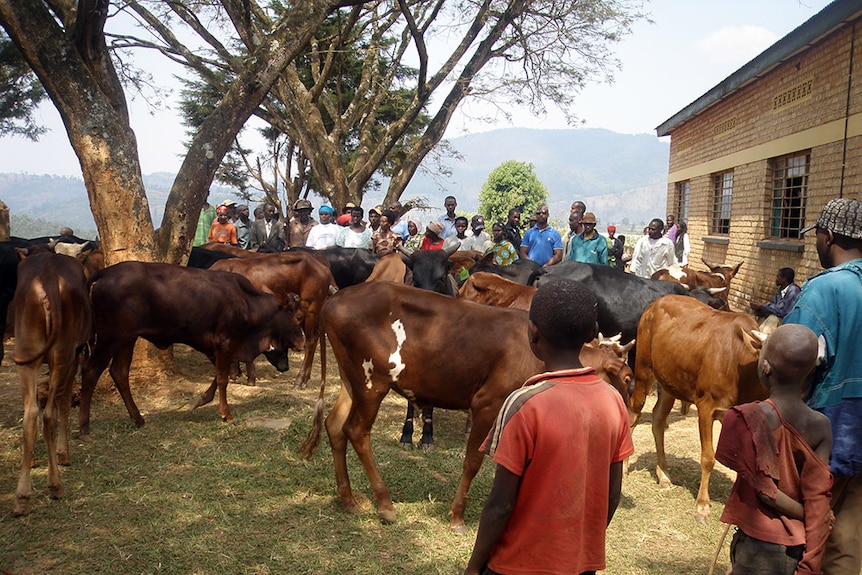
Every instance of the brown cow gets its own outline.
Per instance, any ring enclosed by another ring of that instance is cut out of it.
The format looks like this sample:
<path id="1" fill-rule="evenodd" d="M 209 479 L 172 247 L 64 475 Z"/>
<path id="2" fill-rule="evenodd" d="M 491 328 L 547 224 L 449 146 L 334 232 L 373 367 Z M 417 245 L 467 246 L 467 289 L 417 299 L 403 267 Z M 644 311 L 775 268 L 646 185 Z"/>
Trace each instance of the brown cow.
<path id="1" fill-rule="evenodd" d="M 582 365 L 594 367 L 599 377 L 617 389 L 628 407 L 630 385 L 633 380 L 633 372 L 626 362 L 627 353 L 635 345 L 635 339 L 625 345 L 618 344 L 619 337 L 604 339 L 601 335 L 598 339 L 583 345 L 580 357 Z M 530 305 L 537 288 L 522 285 L 488 272 L 477 272 L 469 277 L 459 290 L 459 299 L 488 305 L 529 311 Z"/>
<path id="2" fill-rule="evenodd" d="M 215 262 L 210 269 L 237 273 L 245 277 L 259 290 L 275 295 L 281 304 L 286 304 L 285 297 L 295 294 L 299 296 L 304 318 L 303 327 L 305 339 L 305 350 L 303 364 L 295 380 L 295 387 L 305 387 L 310 378 L 314 355 L 319 335 L 319 314 L 326 297 L 337 289 L 328 265 L 322 262 L 313 254 L 303 251 L 292 251 L 286 252 L 261 254 L 257 257 L 224 259 Z M 325 383 L 325 349 L 321 348 L 322 366 L 321 380 Z M 249 365 L 248 373 L 249 383 L 253 385 L 253 374 Z"/>
<path id="3" fill-rule="evenodd" d="M 749 315 L 715 310 L 688 296 L 668 295 L 653 302 L 642 315 L 637 332 L 638 351 L 635 368 L 635 387 L 631 400 L 633 425 L 637 422 L 647 395 L 655 382 L 659 384 L 658 399 L 653 411 L 652 427 L 657 453 L 657 476 L 662 487 L 670 486 L 664 447 L 664 433 L 668 416 L 675 399 L 691 402 L 697 406 L 701 453 L 701 480 L 696 502 L 696 519 L 704 524 L 709 516 L 709 477 L 714 465 L 713 424 L 730 406 L 766 398 L 769 394 L 758 378 L 757 363 L 761 342 L 757 322 Z"/>
<path id="4" fill-rule="evenodd" d="M 727 302 L 731 283 L 744 261 L 734 266 L 722 264 L 717 264 L 702 260 L 705 265 L 709 268 L 709 272 L 695 270 L 687 266 L 683 267 L 675 266 L 671 268 L 657 271 L 651 279 L 671 281 L 685 285 L 691 288 L 696 287 L 712 288 L 711 293 Z"/>
<path id="5" fill-rule="evenodd" d="M 484 458 L 479 449 L 505 398 L 531 376 L 544 371 L 544 364 L 531 354 L 527 331 L 527 312 L 480 305 L 390 282 L 372 282 L 346 288 L 327 300 L 321 318 L 322 326 L 330 340 L 342 377 L 341 391 L 325 422 L 333 454 L 338 494 L 346 511 L 356 512 L 357 505 L 351 490 L 346 463 L 347 440 L 352 444 L 360 459 L 373 490 L 380 517 L 385 521 L 395 521 L 395 511 L 388 491 L 379 473 L 370 449 L 370 432 L 383 398 L 391 389 L 420 406 L 431 405 L 448 409 L 470 410 L 473 420 L 461 477 L 450 511 L 451 526 L 462 530 L 469 486 Z M 311 454 L 319 438 L 323 409 L 323 387 L 321 389 L 313 426 L 302 448 L 306 457 Z M 481 336 L 463 326 L 483 326 Z"/>
<path id="6" fill-rule="evenodd" d="M 110 373 L 133 422 L 139 427 L 145 423 L 131 396 L 129 385 L 129 374 L 135 342 L 140 336 L 163 350 L 174 343 L 184 343 L 206 355 L 216 368 L 216 376 L 211 386 L 192 406 L 197 407 L 212 401 L 217 386 L 219 393 L 219 415 L 227 422 L 234 421 L 225 396 L 231 363 L 238 361 L 249 362 L 263 352 L 272 363 L 274 351 L 278 351 L 278 360 L 284 360 L 287 349 L 302 349 L 302 313 L 298 302 L 283 298 L 289 304 L 281 304 L 274 296 L 258 291 L 246 278 L 234 273 L 204 270 L 162 263 L 124 262 L 109 267 L 94 275 L 88 283 L 94 321 L 95 342 L 83 366 L 79 427 L 82 436 L 89 436 L 90 406 L 95 384 L 110 362 Z M 288 368 L 284 361 L 276 366 L 282 371 Z"/>
<path id="7" fill-rule="evenodd" d="M 52 499 L 60 498 L 64 492 L 57 465 L 69 465 L 68 423 L 73 382 L 78 365 L 79 353 L 90 338 L 92 319 L 82 265 L 74 258 L 43 251 L 24 258 L 24 252 L 18 251 L 22 260 L 17 269 L 18 280 L 14 298 L 15 314 L 15 343 L 13 359 L 17 365 L 24 406 L 22 460 L 13 511 L 15 517 L 29 513 L 31 492 L 30 470 L 32 466 L 35 441 L 38 434 L 38 419 L 39 409 L 36 376 L 43 362 L 48 362 L 50 377 L 47 399 L 43 414 L 43 434 L 47 446 L 49 495 Z"/>

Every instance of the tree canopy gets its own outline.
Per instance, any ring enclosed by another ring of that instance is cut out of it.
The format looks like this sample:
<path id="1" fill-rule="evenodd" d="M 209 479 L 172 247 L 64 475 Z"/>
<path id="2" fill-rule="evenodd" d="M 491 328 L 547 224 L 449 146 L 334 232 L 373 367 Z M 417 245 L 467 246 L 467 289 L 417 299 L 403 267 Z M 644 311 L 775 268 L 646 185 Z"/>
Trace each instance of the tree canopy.
<path id="1" fill-rule="evenodd" d="M 0 22 L 60 112 L 81 166 L 91 205 L 109 263 L 130 259 L 182 262 L 189 252 L 198 213 L 217 172 L 241 178 L 242 156 L 229 156 L 234 165 L 223 163 L 246 122 L 254 114 L 272 127 L 273 165 L 296 167 L 278 176 L 291 199 L 301 192 L 305 176 L 334 206 L 359 201 L 378 173 L 390 177 L 384 204 L 399 198 L 425 157 L 438 145 L 456 109 L 465 98 L 478 98 L 498 107 L 510 103 L 541 113 L 547 104 L 558 106 L 575 119 L 574 97 L 588 81 L 610 79 L 617 64 L 609 46 L 628 32 L 640 13 L 641 0 L 322 0 L 284 1 L 252 0 L 35 0 L 0 0 Z M 128 114 L 125 89 L 139 79 L 123 56 L 140 49 L 154 50 L 185 67 L 214 95 L 193 126 L 189 147 L 167 201 L 159 234 L 154 232 L 140 171 L 137 145 Z M 141 33 L 131 34 L 114 23 L 118 13 L 135 17 Z M 261 171 L 268 167 L 262 162 L 247 164 Z"/>
<path id="2" fill-rule="evenodd" d="M 500 221 L 505 223 L 510 209 L 519 207 L 523 213 L 533 213 L 540 204 L 546 201 L 548 194 L 545 186 L 534 173 L 532 164 L 513 160 L 509 160 L 502 163 L 490 173 L 479 194 L 479 212 L 490 222 Z"/>
<path id="3" fill-rule="evenodd" d="M 33 112 L 39 103 L 46 97 L 46 93 L 19 50 L 4 32 L 0 31 L 0 136 L 17 135 L 36 140 L 46 130 L 35 122 Z"/>

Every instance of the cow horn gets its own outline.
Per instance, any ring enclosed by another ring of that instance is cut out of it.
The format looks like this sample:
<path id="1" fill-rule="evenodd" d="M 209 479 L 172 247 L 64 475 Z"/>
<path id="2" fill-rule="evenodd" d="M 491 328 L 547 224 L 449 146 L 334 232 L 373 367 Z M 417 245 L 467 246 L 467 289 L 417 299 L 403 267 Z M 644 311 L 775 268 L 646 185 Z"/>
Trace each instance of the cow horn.
<path id="1" fill-rule="evenodd" d="M 724 287 L 719 288 L 715 287 L 716 288 L 706 288 L 708 292 L 712 295 L 716 295 L 727 289 L 728 288 Z"/>
<path id="2" fill-rule="evenodd" d="M 623 346 L 622 345 L 621 351 L 623 354 L 627 353 L 634 347 L 636 340 L 635 338 L 628 343 Z"/>
<path id="3" fill-rule="evenodd" d="M 718 267 L 722 264 L 718 264 L 714 263 L 708 261 L 701 257 L 701 261 L 711 270 L 716 267 Z"/>
<path id="4" fill-rule="evenodd" d="M 750 332 L 762 342 L 766 342 L 765 341 L 769 335 L 765 333 L 757 330 L 753 330 Z"/>
<path id="5" fill-rule="evenodd" d="M 613 342 L 619 342 L 621 339 L 621 332 L 616 335 L 609 338 L 608 339 Z"/>
<path id="6" fill-rule="evenodd" d="M 450 256 L 454 254 L 459 249 L 460 245 L 460 243 L 455 244 L 454 242 L 453 244 L 447 247 L 444 247 L 442 250 L 446 252 L 447 256 Z"/>

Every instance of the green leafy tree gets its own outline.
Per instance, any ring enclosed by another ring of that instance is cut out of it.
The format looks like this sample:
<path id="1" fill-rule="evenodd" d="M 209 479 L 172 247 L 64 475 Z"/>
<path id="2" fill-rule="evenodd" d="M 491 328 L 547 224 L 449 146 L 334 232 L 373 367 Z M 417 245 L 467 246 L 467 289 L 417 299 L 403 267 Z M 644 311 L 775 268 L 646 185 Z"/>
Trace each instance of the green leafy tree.
<path id="1" fill-rule="evenodd" d="M 512 208 L 520 207 L 525 214 L 533 213 L 538 206 L 547 200 L 547 189 L 533 172 L 533 164 L 510 160 L 501 164 L 491 172 L 479 195 L 479 212 L 490 222 L 500 221 L 506 222 L 508 211 Z"/>
<path id="2" fill-rule="evenodd" d="M 34 109 L 47 95 L 21 53 L 5 32 L 0 31 L 0 136 L 9 135 L 19 135 L 35 141 L 46 129 L 38 125 L 33 116 Z"/>

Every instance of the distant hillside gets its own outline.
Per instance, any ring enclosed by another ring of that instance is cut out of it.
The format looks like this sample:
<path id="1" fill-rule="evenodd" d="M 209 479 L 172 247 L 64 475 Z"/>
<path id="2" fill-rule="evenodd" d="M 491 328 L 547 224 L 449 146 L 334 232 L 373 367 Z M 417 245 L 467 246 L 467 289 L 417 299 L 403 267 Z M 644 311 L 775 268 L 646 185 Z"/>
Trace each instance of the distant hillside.
<path id="1" fill-rule="evenodd" d="M 463 159 L 447 161 L 453 173 L 441 183 L 420 170 L 406 189 L 403 198 L 425 197 L 432 206 L 442 206 L 442 199 L 450 194 L 458 198 L 460 211 L 475 212 L 478 206 L 478 194 L 489 173 L 506 159 L 532 163 L 538 177 L 548 188 L 552 219 L 558 225 L 564 225 L 570 204 L 576 199 L 584 200 L 599 219 L 599 229 L 609 223 L 619 224 L 625 219 L 634 224 L 647 222 L 651 217 L 664 217 L 669 145 L 648 134 L 625 135 L 599 129 L 568 130 L 540 130 L 511 128 L 453 138 L 448 141 Z M 17 173 L 0 174 L 0 199 L 10 207 L 12 215 L 25 214 L 31 218 L 70 226 L 77 230 L 95 230 L 83 181 L 79 178 Z M 167 173 L 156 173 L 143 176 L 154 224 L 160 225 L 166 200 L 175 175 Z M 235 196 L 229 188 L 214 186 L 210 200 L 217 202 Z M 379 203 L 382 192 L 368 193 L 363 203 L 366 207 Z M 423 221 L 432 215 L 422 215 Z"/>

